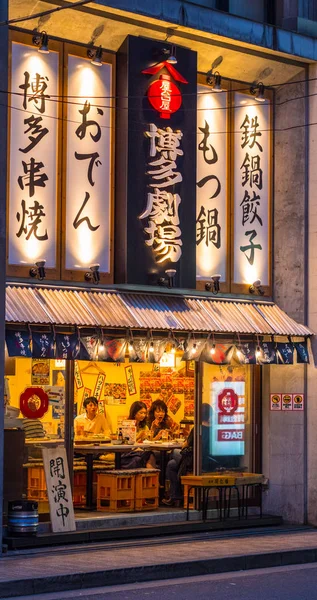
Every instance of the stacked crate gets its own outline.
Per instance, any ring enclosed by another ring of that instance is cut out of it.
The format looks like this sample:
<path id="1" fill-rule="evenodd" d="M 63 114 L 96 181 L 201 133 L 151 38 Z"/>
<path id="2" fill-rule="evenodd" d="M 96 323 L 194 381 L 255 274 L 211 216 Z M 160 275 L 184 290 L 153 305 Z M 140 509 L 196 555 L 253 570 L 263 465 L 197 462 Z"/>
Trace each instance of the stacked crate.
<path id="1" fill-rule="evenodd" d="M 115 512 L 125 512 L 134 510 L 135 502 L 135 476 L 133 471 L 112 470 L 105 473 L 98 473 L 97 478 L 97 510 Z"/>
<path id="2" fill-rule="evenodd" d="M 157 509 L 159 501 L 159 471 L 155 469 L 144 469 L 135 475 L 136 482 L 135 487 L 135 510 L 140 510 L 140 511 Z"/>
<path id="3" fill-rule="evenodd" d="M 46 484 L 44 470 L 43 466 L 28 466 L 28 475 L 27 498 L 30 500 L 47 501 L 48 499 Z"/>
<path id="4" fill-rule="evenodd" d="M 135 510 L 143 511 L 156 509 L 158 507 L 159 495 L 159 470 L 153 469 L 135 469 L 126 471 L 118 470 L 113 470 L 106 473 L 98 473 L 97 486 L 97 510 L 113 512 L 129 512 Z"/>

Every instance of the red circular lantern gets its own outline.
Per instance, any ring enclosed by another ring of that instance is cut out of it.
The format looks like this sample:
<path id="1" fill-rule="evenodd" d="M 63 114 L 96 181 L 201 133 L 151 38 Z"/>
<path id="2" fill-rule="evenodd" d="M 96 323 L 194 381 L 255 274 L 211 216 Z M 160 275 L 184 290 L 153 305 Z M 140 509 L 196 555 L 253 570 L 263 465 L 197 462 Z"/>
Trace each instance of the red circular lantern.
<path id="1" fill-rule="evenodd" d="M 170 76 L 166 74 L 162 74 L 159 79 L 151 83 L 147 92 L 149 101 L 155 110 L 160 113 L 160 118 L 169 119 L 171 114 L 177 111 L 180 107 L 182 103 L 182 99 L 181 92 L 173 81 L 172 81 Z"/>
<path id="2" fill-rule="evenodd" d="M 29 387 L 24 390 L 20 397 L 20 409 L 24 417 L 31 419 L 37 419 L 43 417 L 46 412 L 47 412 L 49 404 L 48 394 L 40 387 Z"/>

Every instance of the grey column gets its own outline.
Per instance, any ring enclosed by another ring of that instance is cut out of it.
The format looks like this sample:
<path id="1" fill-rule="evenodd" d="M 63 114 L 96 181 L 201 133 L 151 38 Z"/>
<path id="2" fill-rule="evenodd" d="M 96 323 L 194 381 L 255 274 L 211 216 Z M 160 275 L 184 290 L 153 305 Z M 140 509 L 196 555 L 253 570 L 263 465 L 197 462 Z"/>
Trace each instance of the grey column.
<path id="1" fill-rule="evenodd" d="M 5 283 L 6 261 L 6 192 L 7 170 L 7 115 L 8 95 L 6 92 L 8 85 L 8 26 L 1 23 L 8 21 L 8 0 L 0 0 L 0 66 L 0 81 L 2 81 L 0 95 L 0 145 L 1 149 L 0 172 L 0 340 L 2 339 L 0 346 L 0 450 L 0 555 L 2 551 L 3 523 L 3 443 L 4 437 L 3 433 L 4 429 L 4 350 L 5 328 Z"/>

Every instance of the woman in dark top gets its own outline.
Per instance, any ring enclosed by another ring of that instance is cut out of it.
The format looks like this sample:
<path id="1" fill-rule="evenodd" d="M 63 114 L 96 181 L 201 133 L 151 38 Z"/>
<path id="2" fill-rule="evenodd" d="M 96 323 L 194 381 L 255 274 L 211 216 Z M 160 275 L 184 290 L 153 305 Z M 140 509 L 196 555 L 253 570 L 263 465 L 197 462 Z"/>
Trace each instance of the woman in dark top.
<path id="1" fill-rule="evenodd" d="M 149 450 L 144 450 L 140 448 L 136 448 L 129 452 L 122 454 L 121 461 L 121 467 L 124 469 L 145 468 L 156 468 L 156 463 L 154 454 Z M 136 401 L 130 406 L 129 420 L 135 420 L 136 424 L 136 441 L 141 443 L 148 437 L 149 429 L 146 422 L 147 410 L 146 404 L 140 401 Z"/>
<path id="2" fill-rule="evenodd" d="M 151 439 L 154 441 L 162 439 L 162 432 L 166 430 L 172 433 L 177 427 L 177 425 L 168 414 L 167 404 L 162 400 L 158 399 L 153 402 L 149 410 L 148 423 L 151 433 Z"/>

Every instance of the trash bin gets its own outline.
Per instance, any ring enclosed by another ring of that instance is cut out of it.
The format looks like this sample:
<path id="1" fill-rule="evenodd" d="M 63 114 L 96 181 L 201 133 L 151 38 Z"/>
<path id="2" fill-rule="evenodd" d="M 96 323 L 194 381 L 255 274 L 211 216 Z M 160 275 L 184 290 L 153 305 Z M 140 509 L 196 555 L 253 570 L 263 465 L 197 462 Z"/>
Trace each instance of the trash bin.
<path id="1" fill-rule="evenodd" d="M 36 535 L 39 521 L 38 510 L 38 503 L 34 501 L 20 500 L 8 502 L 8 533 L 17 536 L 28 536 Z"/>

